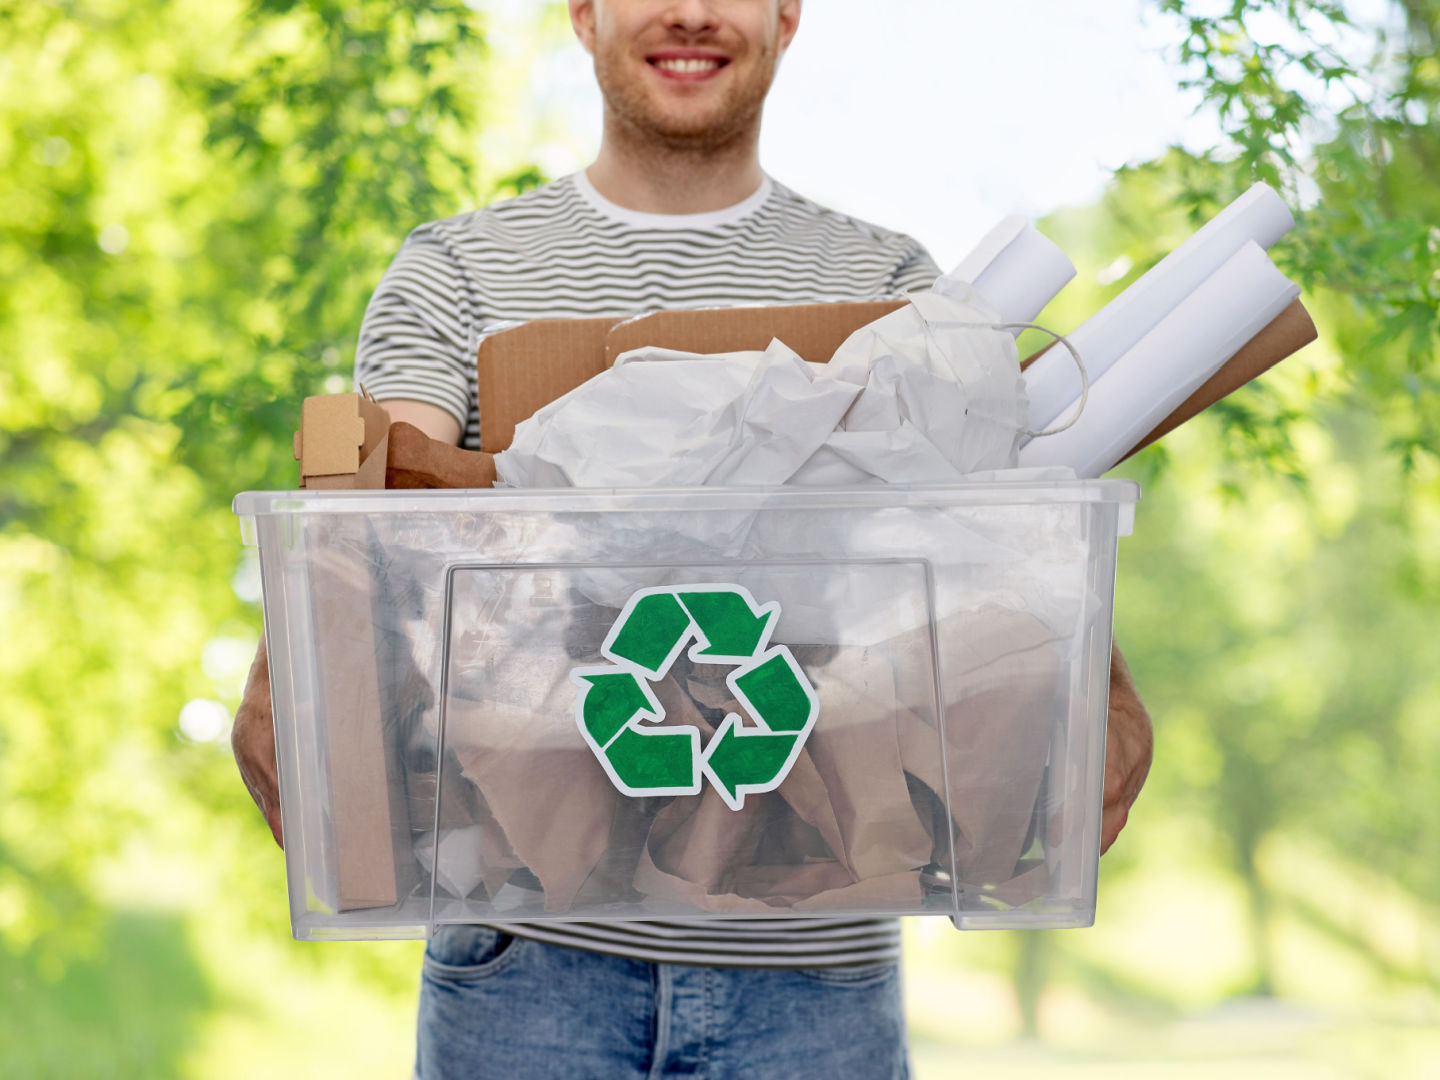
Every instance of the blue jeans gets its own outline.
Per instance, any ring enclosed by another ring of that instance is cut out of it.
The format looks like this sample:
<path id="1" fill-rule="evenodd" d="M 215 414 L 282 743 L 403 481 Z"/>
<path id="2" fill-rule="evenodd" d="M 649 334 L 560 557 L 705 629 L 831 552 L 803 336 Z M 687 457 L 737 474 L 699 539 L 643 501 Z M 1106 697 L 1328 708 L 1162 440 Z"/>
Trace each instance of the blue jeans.
<path id="1" fill-rule="evenodd" d="M 656 1080 L 675 1077 L 738 1080 L 904 1080 L 909 1076 L 898 964 L 890 962 L 853 967 L 773 970 L 655 964 L 517 938 L 480 926 L 453 926 L 440 929 L 426 948 L 420 1001 L 416 1071 L 421 1080 L 550 1080 Z"/>

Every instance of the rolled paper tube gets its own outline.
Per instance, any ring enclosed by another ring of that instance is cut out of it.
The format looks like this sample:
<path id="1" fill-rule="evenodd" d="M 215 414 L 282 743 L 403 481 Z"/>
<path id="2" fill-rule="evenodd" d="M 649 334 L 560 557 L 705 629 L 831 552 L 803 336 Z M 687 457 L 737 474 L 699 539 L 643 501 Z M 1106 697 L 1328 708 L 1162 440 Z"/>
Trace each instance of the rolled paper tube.
<path id="1" fill-rule="evenodd" d="M 1228 361 L 1220 369 L 1125 456 L 1124 460 L 1143 449 L 1312 342 L 1319 336 L 1315 324 L 1298 298 Z"/>
<path id="2" fill-rule="evenodd" d="M 964 298 L 958 285 L 968 285 L 996 307 L 1005 322 L 1031 322 L 1076 274 L 1074 265 L 1061 249 L 1023 217 L 1013 216 L 1005 219 L 989 233 L 962 263 L 935 283 L 933 291 L 956 298 Z"/>
<path id="3" fill-rule="evenodd" d="M 1256 184 L 1068 337 L 1083 358 L 1092 384 L 1185 300 L 1248 242 L 1267 250 L 1295 225 L 1293 217 L 1280 196 L 1265 184 Z M 1026 368 L 1025 381 L 1030 404 L 1030 427 L 1038 431 L 1048 427 L 1080 395 L 1081 381 L 1072 359 L 1065 350 L 1050 348 Z"/>
<path id="4" fill-rule="evenodd" d="M 1093 384 L 1085 408 L 1073 426 L 1054 435 L 1033 439 L 1020 450 L 1020 466 L 1069 465 L 1083 478 L 1098 477 L 1119 462 L 1122 457 L 1201 386 L 1298 296 L 1298 288 L 1276 270 L 1258 244 L 1250 241 Z"/>

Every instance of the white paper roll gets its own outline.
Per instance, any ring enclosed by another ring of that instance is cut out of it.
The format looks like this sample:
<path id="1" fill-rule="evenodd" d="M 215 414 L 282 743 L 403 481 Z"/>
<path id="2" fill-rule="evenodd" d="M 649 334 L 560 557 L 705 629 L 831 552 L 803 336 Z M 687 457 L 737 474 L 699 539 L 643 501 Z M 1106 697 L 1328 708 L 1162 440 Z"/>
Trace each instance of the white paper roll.
<path id="1" fill-rule="evenodd" d="M 1019 452 L 1020 466 L 1070 465 L 1081 478 L 1096 478 L 1111 468 L 1243 346 L 1275 318 L 1297 297 L 1300 290 L 1277 271 L 1258 243 L 1248 242 L 1093 384 L 1083 413 L 1073 426 L 1059 434 L 1031 439 Z"/>
<path id="2" fill-rule="evenodd" d="M 952 287 L 961 284 L 970 286 L 1000 311 L 1003 322 L 1031 322 L 1076 274 L 1075 267 L 1062 250 L 1022 216 L 1010 216 L 989 232 L 959 266 L 936 281 L 933 291 L 954 299 L 964 300 L 963 291 Z"/>
<path id="3" fill-rule="evenodd" d="M 1256 184 L 1068 337 L 1081 354 L 1093 383 L 1248 242 L 1267 250 L 1295 225 L 1293 217 L 1280 196 L 1264 183 Z M 1063 349 L 1053 347 L 1026 369 L 1025 378 L 1031 407 L 1029 428 L 1037 431 L 1051 426 L 1060 413 L 1079 397 L 1082 384 L 1072 359 Z"/>

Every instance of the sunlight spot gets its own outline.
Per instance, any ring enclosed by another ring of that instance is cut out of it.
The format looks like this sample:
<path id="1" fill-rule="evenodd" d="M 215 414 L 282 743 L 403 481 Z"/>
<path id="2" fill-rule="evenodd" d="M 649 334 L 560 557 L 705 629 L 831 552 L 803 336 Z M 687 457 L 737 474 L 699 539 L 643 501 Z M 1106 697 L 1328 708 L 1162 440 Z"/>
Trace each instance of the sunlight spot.
<path id="1" fill-rule="evenodd" d="M 45 165 L 51 167 L 60 167 L 70 158 L 71 148 L 69 143 L 64 137 L 52 136 L 45 139 L 39 149 L 39 159 Z"/>
<path id="2" fill-rule="evenodd" d="M 262 583 L 257 552 L 252 548 L 247 548 L 232 579 L 232 589 L 238 599 L 249 604 L 259 604 L 263 597 Z"/>
<path id="3" fill-rule="evenodd" d="M 1100 286 L 1107 286 L 1113 284 L 1125 277 L 1133 267 L 1133 260 L 1127 255 L 1122 254 L 1111 263 L 1097 272 L 1095 279 Z"/>
<path id="4" fill-rule="evenodd" d="M 217 740 L 223 735 L 230 719 L 229 710 L 219 702 L 207 699 L 193 699 L 184 705 L 180 711 L 178 724 L 182 734 L 188 739 L 195 742 L 208 742 Z"/>
<path id="5" fill-rule="evenodd" d="M 102 251 L 110 255 L 118 255 L 127 249 L 130 237 L 128 231 L 123 225 L 116 223 L 110 223 L 102 228 L 98 237 L 98 244 Z"/>

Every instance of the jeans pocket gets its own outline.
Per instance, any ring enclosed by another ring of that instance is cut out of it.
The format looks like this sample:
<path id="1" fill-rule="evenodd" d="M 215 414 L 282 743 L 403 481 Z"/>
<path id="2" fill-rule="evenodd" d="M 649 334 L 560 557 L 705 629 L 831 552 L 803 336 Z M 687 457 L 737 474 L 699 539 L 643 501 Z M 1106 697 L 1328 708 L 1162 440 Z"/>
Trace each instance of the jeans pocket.
<path id="1" fill-rule="evenodd" d="M 426 946 L 423 966 L 426 973 L 437 978 L 459 981 L 488 977 L 511 965 L 519 954 L 524 941 L 511 935 L 487 926 L 475 925 L 451 925 L 439 928 Z"/>
<path id="2" fill-rule="evenodd" d="M 893 959 L 859 964 L 797 969 L 799 974 L 815 982 L 845 987 L 860 987 L 873 986 L 898 974 L 899 962 Z"/>

